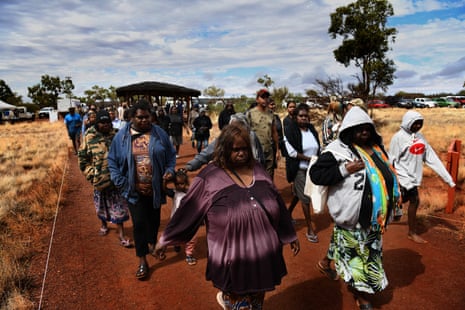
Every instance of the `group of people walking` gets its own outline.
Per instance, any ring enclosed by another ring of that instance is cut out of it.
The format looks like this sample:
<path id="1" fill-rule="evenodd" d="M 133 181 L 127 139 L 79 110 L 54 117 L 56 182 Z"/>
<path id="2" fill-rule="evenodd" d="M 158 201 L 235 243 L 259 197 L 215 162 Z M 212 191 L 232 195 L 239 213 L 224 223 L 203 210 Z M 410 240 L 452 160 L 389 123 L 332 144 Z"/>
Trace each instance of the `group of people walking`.
<path id="1" fill-rule="evenodd" d="M 202 110 L 191 124 L 197 145 L 197 155 L 182 169 L 176 170 L 176 160 L 182 140 L 175 144 L 163 126 L 164 118 L 152 119 L 152 106 L 142 99 L 130 108 L 128 123 L 117 131 L 112 128 L 110 114 L 105 111 L 96 112 L 95 124 L 86 130 L 78 155 L 80 169 L 94 187 L 94 202 L 101 225 L 99 232 L 104 236 L 108 231 L 107 222 L 116 223 L 121 246 L 133 246 L 124 233 L 123 224 L 131 214 L 135 251 L 139 261 L 135 276 L 144 280 L 149 274 L 148 254 L 164 260 L 167 246 L 174 246 L 177 252 L 185 244 L 186 263 L 195 266 L 194 252 L 198 227 L 205 225 L 208 248 L 206 277 L 218 290 L 217 301 L 223 309 L 262 309 L 266 292 L 273 290 L 287 273 L 282 246 L 288 243 L 293 254 L 298 255 L 300 246 L 291 212 L 300 200 L 305 220 L 305 239 L 311 243 L 319 242 L 311 217 L 311 200 L 304 190 L 308 172 L 313 183 L 328 187 L 327 206 L 334 224 L 327 255 L 317 262 L 318 269 L 332 280 L 343 279 L 360 309 L 372 309 L 370 301 L 372 295 L 383 290 L 388 284 L 382 261 L 382 236 L 396 209 L 404 202 L 408 202 L 409 239 L 419 243 L 427 242 L 417 234 L 415 217 L 419 203 L 418 188 L 421 184 L 423 163 L 427 164 L 451 186 L 455 184 L 433 149 L 419 132 L 423 124 L 423 117 L 416 110 L 405 113 L 399 132 L 395 134 L 387 151 L 361 99 L 354 99 L 347 104 L 332 102 L 322 129 L 322 144 L 316 129 L 310 122 L 309 106 L 291 101 L 287 103 L 288 115 L 281 121 L 273 112 L 273 102 L 269 90 L 263 89 L 257 92 L 256 105 L 243 113 L 236 113 L 231 105 L 221 116 L 221 131 L 217 138 L 208 143 L 212 122 Z M 274 171 L 281 156 L 286 160 L 286 179 L 291 184 L 294 196 L 288 208 L 274 184 Z M 169 224 L 158 239 L 161 206 L 166 203 L 166 195 L 174 200 Z M 187 173 L 198 169 L 206 165 L 190 182 Z M 308 167 L 312 157 L 318 157 L 312 166 Z"/>

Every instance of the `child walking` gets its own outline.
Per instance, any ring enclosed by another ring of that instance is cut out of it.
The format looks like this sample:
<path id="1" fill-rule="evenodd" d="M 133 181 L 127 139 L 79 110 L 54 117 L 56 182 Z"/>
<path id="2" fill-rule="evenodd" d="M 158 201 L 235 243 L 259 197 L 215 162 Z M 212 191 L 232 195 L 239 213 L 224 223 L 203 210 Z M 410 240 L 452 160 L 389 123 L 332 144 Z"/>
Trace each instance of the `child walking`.
<path id="1" fill-rule="evenodd" d="M 179 207 L 181 200 L 185 196 L 189 186 L 189 181 L 187 173 L 185 169 L 178 169 L 175 174 L 174 179 L 164 182 L 164 187 L 166 195 L 172 198 L 173 202 L 172 207 L 171 214 L 170 218 L 172 218 Z M 186 262 L 189 265 L 196 265 L 198 260 L 193 256 L 197 237 L 196 238 L 196 234 L 190 241 L 185 244 L 185 248 Z M 158 258 L 162 261 L 165 257 L 164 250 Z M 175 246 L 175 251 L 179 253 L 181 249 L 180 246 Z M 170 183 L 174 183 L 174 188 L 169 188 L 167 185 Z"/>
<path id="2" fill-rule="evenodd" d="M 424 119 L 422 115 L 416 111 L 409 111 L 404 114 L 399 131 L 392 137 L 389 151 L 392 162 L 397 172 L 399 182 L 401 186 L 402 196 L 403 202 L 409 202 L 408 211 L 408 228 L 409 226 L 408 238 L 417 243 L 424 243 L 428 242 L 418 235 L 416 224 L 416 215 L 420 202 L 418 190 L 422 182 L 423 174 L 423 165 L 424 163 L 434 171 L 451 187 L 455 187 L 455 184 L 451 176 L 431 146 L 419 131 L 423 126 Z"/>

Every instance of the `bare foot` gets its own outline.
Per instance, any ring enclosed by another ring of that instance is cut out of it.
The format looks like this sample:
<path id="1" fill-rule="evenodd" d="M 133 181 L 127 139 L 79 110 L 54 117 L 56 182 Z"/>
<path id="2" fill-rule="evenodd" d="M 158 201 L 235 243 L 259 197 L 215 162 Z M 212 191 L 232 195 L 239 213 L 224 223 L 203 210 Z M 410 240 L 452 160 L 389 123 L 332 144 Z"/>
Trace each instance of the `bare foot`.
<path id="1" fill-rule="evenodd" d="M 408 238 L 411 240 L 417 243 L 423 244 L 428 243 L 428 242 L 419 236 L 420 235 L 414 234 L 410 234 L 409 233 Z"/>

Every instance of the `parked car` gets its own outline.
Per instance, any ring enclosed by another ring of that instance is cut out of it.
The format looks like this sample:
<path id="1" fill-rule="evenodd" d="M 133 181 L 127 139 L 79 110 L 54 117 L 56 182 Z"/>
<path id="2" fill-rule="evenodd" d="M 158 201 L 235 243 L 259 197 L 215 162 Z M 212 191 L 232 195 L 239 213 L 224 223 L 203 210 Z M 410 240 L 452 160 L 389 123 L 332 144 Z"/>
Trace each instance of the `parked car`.
<path id="1" fill-rule="evenodd" d="M 374 99 L 372 100 L 368 100 L 367 105 L 368 108 L 385 108 L 392 107 L 383 100 L 378 99 Z"/>
<path id="2" fill-rule="evenodd" d="M 403 108 L 410 109 L 414 107 L 413 100 L 409 99 L 399 99 L 401 100 L 397 101 L 395 105 L 400 108 Z"/>
<path id="3" fill-rule="evenodd" d="M 34 121 L 35 119 L 35 113 L 34 113 L 27 111 L 27 108 L 23 106 L 18 106 L 14 111 L 15 121 Z"/>
<path id="4" fill-rule="evenodd" d="M 429 107 L 425 104 L 421 102 L 419 102 L 413 101 L 413 107 L 416 108 L 420 108 L 420 109 L 424 108 L 428 108 Z"/>
<path id="5" fill-rule="evenodd" d="M 420 104 L 426 107 L 430 108 L 437 107 L 437 103 L 429 98 L 415 98 L 414 101 L 414 105 L 415 103 L 419 104 L 418 108 L 419 106 L 420 108 Z"/>
<path id="6" fill-rule="evenodd" d="M 55 109 L 52 107 L 45 107 L 41 109 L 40 108 L 38 115 L 39 119 L 48 119 L 50 116 L 50 112 L 54 111 Z"/>
<path id="7" fill-rule="evenodd" d="M 446 96 L 446 99 L 455 101 L 455 102 L 459 103 L 459 107 L 465 108 L 465 96 L 462 96 L 457 95 L 453 96 Z"/>
<path id="8" fill-rule="evenodd" d="M 437 104 L 440 107 L 458 108 L 460 105 L 458 102 L 451 100 L 447 98 L 442 97 L 440 98 L 435 98 L 433 99 Z"/>

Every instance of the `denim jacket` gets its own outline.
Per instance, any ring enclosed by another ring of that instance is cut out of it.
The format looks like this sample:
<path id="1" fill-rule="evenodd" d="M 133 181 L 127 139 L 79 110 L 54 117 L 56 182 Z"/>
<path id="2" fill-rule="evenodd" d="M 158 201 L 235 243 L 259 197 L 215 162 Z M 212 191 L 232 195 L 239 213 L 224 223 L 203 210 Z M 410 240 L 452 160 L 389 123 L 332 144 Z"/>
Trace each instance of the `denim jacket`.
<path id="1" fill-rule="evenodd" d="M 131 124 L 130 122 L 125 127 L 118 131 L 112 142 L 108 156 L 108 164 L 112 181 L 120 191 L 122 196 L 127 199 L 128 203 L 134 204 L 138 201 L 139 195 L 136 191 L 135 187 L 136 181 L 136 171 L 135 162 L 132 153 L 132 140 L 130 132 Z M 174 174 L 176 162 L 176 151 L 171 143 L 167 134 L 160 126 L 152 125 L 151 134 L 149 145 L 149 154 L 152 165 L 152 170 L 153 204 L 154 208 L 160 208 L 161 204 L 166 203 L 166 196 L 162 189 L 163 175 L 168 172 Z"/>

